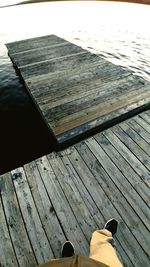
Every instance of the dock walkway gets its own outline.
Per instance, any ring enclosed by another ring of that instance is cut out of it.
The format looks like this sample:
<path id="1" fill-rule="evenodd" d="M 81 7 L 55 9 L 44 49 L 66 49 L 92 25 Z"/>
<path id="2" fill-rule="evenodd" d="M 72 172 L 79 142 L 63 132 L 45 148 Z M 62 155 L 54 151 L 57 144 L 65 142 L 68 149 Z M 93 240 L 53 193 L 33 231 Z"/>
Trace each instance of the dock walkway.
<path id="1" fill-rule="evenodd" d="M 58 153 L 53 153 L 38 159 L 10 172 L 0 176 L 0 266 L 9 267 L 33 267 L 54 257 L 60 257 L 61 245 L 67 239 L 71 240 L 75 245 L 76 251 L 88 256 L 89 251 L 89 243 L 91 235 L 94 229 L 102 228 L 106 220 L 115 217 L 119 222 L 119 228 L 115 239 L 119 255 L 123 262 L 125 267 L 144 267 L 149 266 L 150 260 L 150 252 L 149 248 L 150 234 L 150 194 L 149 190 L 150 184 L 150 111 L 147 111 L 126 121 Z"/>
<path id="2" fill-rule="evenodd" d="M 50 35 L 16 42 L 7 44 L 9 55 L 12 61 L 23 80 L 27 89 L 42 115 L 42 116 L 49 128 L 53 133 L 59 145 L 65 144 L 75 139 L 79 141 L 80 136 L 85 135 L 90 132 L 95 132 L 118 118 L 127 114 L 150 103 L 150 83 L 126 70 L 109 62 L 96 54 L 93 54 L 55 35 Z"/>

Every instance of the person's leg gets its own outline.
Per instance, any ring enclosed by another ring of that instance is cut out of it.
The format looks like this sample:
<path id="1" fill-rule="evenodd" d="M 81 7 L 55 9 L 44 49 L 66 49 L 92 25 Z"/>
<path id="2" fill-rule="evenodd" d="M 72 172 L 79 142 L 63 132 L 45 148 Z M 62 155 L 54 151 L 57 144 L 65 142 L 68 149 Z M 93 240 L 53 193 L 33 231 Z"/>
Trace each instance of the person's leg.
<path id="1" fill-rule="evenodd" d="M 114 247 L 114 241 L 112 237 L 115 233 L 117 229 L 117 224 L 116 220 L 112 219 L 106 223 L 103 230 L 98 230 L 93 233 L 90 245 L 90 258 L 91 258 L 107 265 L 113 267 L 123 267 L 117 256 L 116 251 Z"/>

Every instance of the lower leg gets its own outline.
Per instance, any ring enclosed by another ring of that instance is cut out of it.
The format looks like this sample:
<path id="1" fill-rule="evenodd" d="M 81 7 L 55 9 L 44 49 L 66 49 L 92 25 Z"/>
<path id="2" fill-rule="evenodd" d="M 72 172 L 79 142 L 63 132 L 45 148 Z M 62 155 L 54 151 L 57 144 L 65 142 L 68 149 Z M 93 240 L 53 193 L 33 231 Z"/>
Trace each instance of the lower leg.
<path id="1" fill-rule="evenodd" d="M 122 267 L 122 265 L 117 256 L 116 251 L 114 247 L 114 241 L 112 235 L 113 234 L 116 232 L 117 228 L 117 224 L 115 224 L 115 220 L 111 220 L 103 227 L 106 228 L 102 230 L 98 230 L 93 233 L 90 245 L 90 258 L 91 258 L 107 265 L 113 267 Z"/>

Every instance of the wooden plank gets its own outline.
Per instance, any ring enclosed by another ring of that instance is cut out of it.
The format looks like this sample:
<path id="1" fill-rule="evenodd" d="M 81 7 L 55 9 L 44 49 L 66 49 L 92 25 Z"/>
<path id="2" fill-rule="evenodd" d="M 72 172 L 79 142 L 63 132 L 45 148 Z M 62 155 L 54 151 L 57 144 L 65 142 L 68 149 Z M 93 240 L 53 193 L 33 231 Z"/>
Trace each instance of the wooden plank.
<path id="1" fill-rule="evenodd" d="M 50 156 L 49 158 L 49 162 L 46 157 L 42 157 L 42 158 L 36 161 L 39 171 L 42 177 L 49 196 L 51 200 L 56 213 L 63 228 L 68 240 L 70 240 L 74 244 L 77 251 L 84 255 L 87 255 L 89 246 L 87 241 L 72 211 L 72 209 L 64 194 L 63 190 L 62 190 L 57 177 L 56 177 L 53 169 L 51 163 Z M 51 153 L 51 157 L 55 157 L 56 155 Z"/>
<path id="2" fill-rule="evenodd" d="M 52 36 L 42 37 L 35 39 L 28 40 L 15 43 L 7 44 L 12 60 L 18 69 L 21 76 L 30 94 L 37 105 L 41 113 L 57 140 L 58 145 L 75 139 L 75 138 L 99 128 L 104 127 L 118 119 L 122 119 L 130 112 L 147 107 L 150 102 L 149 82 L 139 77 L 135 77 L 132 73 L 112 64 L 99 56 L 89 52 L 56 36 Z M 34 44 L 39 41 L 38 45 Z M 18 53 L 16 48 L 18 45 Z M 14 54 L 14 49 L 16 49 Z"/>
<path id="3" fill-rule="evenodd" d="M 28 66 L 26 66 L 20 67 L 20 71 L 23 78 L 26 80 L 30 79 L 31 80 L 31 84 L 33 84 L 37 83 L 38 78 L 36 77 L 40 75 L 42 79 L 39 79 L 38 84 L 38 85 L 42 84 L 44 88 L 44 82 L 48 80 L 50 76 L 48 76 L 46 80 L 46 74 L 50 73 L 54 73 L 60 71 L 62 71 L 63 76 L 64 75 L 64 71 L 68 69 L 71 71 L 76 68 L 86 64 L 100 63 L 104 65 L 104 60 L 96 55 L 97 54 L 92 54 L 86 51 L 87 50 L 82 50 L 82 51 L 72 55 L 68 54 L 69 55 L 65 56 L 54 58 L 47 60 L 32 64 L 28 64 Z M 45 75 L 44 76 L 45 79 L 43 79 L 41 75 Z M 58 83 L 57 86 L 59 85 Z"/>
<path id="4" fill-rule="evenodd" d="M 129 148 L 127 148 L 125 144 L 119 139 L 119 135 L 116 135 L 114 129 L 116 126 L 112 128 L 111 127 L 111 132 L 108 128 L 107 131 L 107 139 L 109 136 L 109 139 L 113 144 L 115 147 L 119 152 L 125 159 L 136 173 L 140 176 L 141 180 L 148 186 L 148 188 L 150 187 L 149 174 L 149 172 L 142 163 L 132 152 Z"/>
<path id="5" fill-rule="evenodd" d="M 71 181 L 74 181 L 74 185 L 75 185 L 82 198 L 82 203 L 83 201 L 86 205 L 91 215 L 95 222 L 94 225 L 92 220 L 92 223 L 93 229 L 102 229 L 106 220 L 104 217 L 104 215 L 99 208 L 99 204 L 98 206 L 97 203 L 95 203 L 90 193 L 84 185 L 81 180 L 80 177 L 74 168 L 74 167 L 70 160 L 70 156 L 72 149 L 68 149 L 60 153 L 60 156 L 68 172 Z M 120 241 L 118 236 L 118 238 L 116 237 L 119 235 L 115 236 L 115 240 L 117 245 L 117 250 L 121 259 L 121 260 L 124 264 L 124 266 L 133 266 L 128 256 L 124 250 L 121 243 L 121 239 Z M 96 226 L 95 228 L 95 224 L 96 222 Z"/>
<path id="6" fill-rule="evenodd" d="M 118 126 L 116 126 L 113 130 L 115 133 L 119 138 L 126 146 L 126 147 L 130 149 L 135 156 L 139 159 L 146 168 L 150 171 L 150 157 L 135 143 L 133 139 L 132 139 Z M 150 149 L 150 146 L 149 147 Z"/>
<path id="7" fill-rule="evenodd" d="M 0 266 L 18 267 L 19 266 L 17 260 L 11 240 L 9 233 L 5 216 L 2 204 L 2 200 L 0 196 Z M 3 186 L 3 182 L 1 179 L 0 181 L 0 189 L 1 191 Z"/>
<path id="8" fill-rule="evenodd" d="M 128 251 L 128 255 L 133 264 L 133 265 L 140 262 L 141 260 L 141 266 L 144 266 L 142 260 L 138 259 L 137 260 L 137 256 L 135 257 L 140 249 L 141 252 L 141 249 L 136 240 L 132 235 L 125 223 L 122 222 L 123 218 L 121 218 L 119 213 L 118 212 L 116 206 L 116 202 L 113 200 L 112 202 L 111 193 L 107 194 L 108 186 L 104 181 L 103 183 L 103 178 L 101 176 L 100 168 L 98 172 L 98 177 L 93 173 L 93 169 L 96 171 L 96 168 L 92 168 L 91 167 L 94 162 L 92 162 L 90 157 L 87 163 L 87 161 L 83 162 L 79 155 L 75 150 L 69 157 L 74 167 L 80 176 L 81 180 L 85 180 L 84 184 L 88 189 L 88 190 L 92 196 L 92 197 L 99 207 L 100 211 L 104 214 L 107 219 L 111 217 L 113 217 L 117 218 L 120 223 L 120 229 L 119 227 L 118 237 L 121 241 L 122 244 L 124 248 L 124 250 Z M 143 251 L 142 253 L 146 264 L 148 261 L 147 257 Z M 131 238 L 126 239 L 127 236 Z M 127 209 L 126 211 L 125 215 L 127 213 Z M 107 174 L 105 177 L 106 177 L 107 180 Z M 116 193 L 118 192 L 117 190 Z"/>
<path id="9" fill-rule="evenodd" d="M 139 114 L 139 118 L 140 117 L 146 121 L 146 122 L 150 124 L 150 110 L 147 111 L 141 114 Z"/>
<path id="10" fill-rule="evenodd" d="M 27 229 L 31 244 L 32 244 L 33 250 L 39 264 L 43 263 L 51 258 L 53 258 L 53 254 L 46 235 L 42 225 L 34 202 L 29 188 L 23 168 L 19 168 L 13 171 L 12 170 L 12 174 L 16 191 L 20 206 L 25 223 Z"/>
<path id="11" fill-rule="evenodd" d="M 42 224 L 47 236 L 53 252 L 54 256 L 58 258 L 60 255 L 62 244 L 65 242 L 66 238 L 64 234 L 63 230 L 60 225 L 55 211 L 50 199 L 49 198 L 45 187 L 44 186 L 42 179 L 39 172 L 35 161 L 25 165 L 24 168 L 27 178 L 32 195 L 36 204 L 36 207 L 38 211 Z"/>
<path id="12" fill-rule="evenodd" d="M 94 229 L 95 223 L 99 227 L 97 228 L 102 228 L 105 222 L 105 220 L 101 212 L 98 208 L 96 204 L 93 200 L 87 188 L 81 179 L 80 176 L 76 170 L 73 163 L 72 163 L 70 159 L 70 155 L 73 153 L 74 155 L 74 147 L 72 147 L 60 152 L 59 151 L 59 156 L 65 166 L 66 169 L 68 173 L 67 172 L 67 176 L 69 176 L 69 183 L 74 183 L 74 186 L 77 188 L 74 190 L 78 190 L 79 193 L 82 198 L 82 202 L 84 202 L 88 208 L 88 209 L 92 215 L 93 220 L 94 219 L 93 227 Z M 87 181 L 88 183 L 88 180 Z"/>
<path id="13" fill-rule="evenodd" d="M 64 69 L 62 68 L 53 73 L 52 71 L 45 74 L 37 75 L 34 77 L 30 78 L 26 80 L 26 84 L 30 87 L 32 92 L 36 93 L 37 89 L 36 90 L 37 85 L 40 93 L 41 88 L 44 90 L 43 95 L 41 90 L 41 96 L 43 96 L 49 92 L 53 92 L 52 91 L 57 93 L 57 90 L 61 91 L 62 90 L 70 89 L 70 92 L 72 92 L 71 88 L 78 85 L 83 84 L 87 82 L 90 82 L 91 78 L 94 82 L 94 78 L 95 79 L 101 78 L 101 81 L 103 81 L 102 73 L 106 75 L 106 70 L 102 68 L 103 64 L 100 68 L 100 63 L 98 62 L 92 63 L 89 65 L 85 60 L 85 65 L 84 63 L 76 65 L 74 65 L 71 70 L 69 66 Z M 111 81 L 112 81 L 112 77 L 106 80 Z M 126 76 L 125 73 L 124 76 Z M 117 81 L 117 76 L 116 79 Z"/>
<path id="14" fill-rule="evenodd" d="M 7 173 L 1 177 L 1 184 L 2 186 L 1 191 L 2 199 L 6 216 L 8 227 L 15 252 L 19 266 L 25 266 L 23 267 L 30 266 L 36 266 L 37 264 L 28 236 L 20 210 L 13 185 L 11 174 Z M 14 180 L 16 178 L 14 177 L 13 177 Z"/>
<path id="15" fill-rule="evenodd" d="M 85 113 L 88 112 L 89 121 L 90 119 L 89 113 L 91 112 L 91 106 L 93 106 L 93 110 L 97 110 L 99 106 L 100 107 L 104 105 L 107 106 L 108 104 L 107 103 L 117 103 L 123 99 L 127 102 L 123 105 L 128 105 L 129 101 L 131 97 L 133 98 L 139 94 L 143 92 L 143 88 L 139 82 L 138 80 L 136 86 L 136 91 L 133 87 L 133 77 L 131 76 L 132 77 L 128 77 L 128 83 L 126 77 L 117 81 L 109 83 L 100 83 L 99 86 L 99 91 L 97 90 L 93 90 L 94 88 L 92 87 L 88 89 L 88 85 L 87 88 L 88 94 L 84 96 L 85 95 L 80 94 L 75 97 L 70 97 L 70 101 L 64 102 L 63 104 L 59 104 L 59 101 L 56 107 L 52 108 L 51 107 L 51 101 L 47 104 L 43 103 L 39 103 L 41 109 L 44 113 L 50 124 L 52 119 L 54 125 L 56 124 L 57 126 L 57 121 L 59 122 L 58 125 L 61 125 L 61 120 L 63 120 L 63 122 L 68 122 L 68 117 L 72 115 L 72 119 L 76 118 L 78 113 L 78 117 L 81 117 L 80 113 L 84 114 L 84 118 L 87 114 Z M 144 88 L 144 94 L 147 90 L 147 95 L 149 95 L 149 85 L 148 88 Z M 118 102 L 115 100 L 118 99 Z M 114 96 L 115 94 L 115 98 L 114 100 Z M 96 68 L 97 70 L 97 65 Z"/>
<path id="16" fill-rule="evenodd" d="M 25 66 L 28 67 L 28 65 L 35 63 L 42 62 L 40 61 L 48 60 L 61 57 L 62 56 L 66 56 L 81 52 L 83 52 L 83 49 L 77 46 L 70 43 L 64 43 L 60 45 L 62 46 L 54 46 L 46 47 L 46 49 L 42 48 L 34 51 L 34 54 L 32 50 L 27 52 L 16 54 L 11 54 L 11 58 L 13 62 L 17 67 L 18 68 Z"/>
<path id="17" fill-rule="evenodd" d="M 130 127 L 135 130 L 138 134 L 139 135 L 149 144 L 150 144 L 150 134 L 142 127 L 134 120 L 134 117 L 133 120 L 130 120 L 127 122 Z"/>
<path id="18" fill-rule="evenodd" d="M 49 35 L 47 36 L 35 37 L 33 38 L 22 40 L 6 44 L 6 45 L 9 50 L 10 54 L 23 53 L 21 52 L 33 50 L 43 47 L 51 46 L 59 44 L 64 42 L 64 39 L 61 38 L 55 35 Z"/>
<path id="19" fill-rule="evenodd" d="M 89 242 L 91 238 L 91 235 L 93 231 L 96 227 L 96 225 L 86 206 L 83 201 L 74 184 L 72 178 L 69 174 L 60 157 L 55 157 L 51 158 L 50 156 L 50 162 L 54 170 L 54 172 L 56 176 L 57 177 L 63 191 L 69 203 L 78 222 L 85 236 L 88 241 Z"/>
<path id="20" fill-rule="evenodd" d="M 150 136 L 150 124 L 144 121 L 141 117 L 138 116 L 133 119 L 143 128 L 143 129 L 149 133 L 149 138 Z"/>
<path id="21" fill-rule="evenodd" d="M 90 65 L 85 62 L 85 64 L 79 64 L 76 69 L 75 64 L 71 71 L 70 68 L 65 70 L 63 69 L 54 73 L 49 73 L 45 75 L 41 75 L 34 77 L 31 79 L 26 80 L 26 84 L 34 97 L 39 104 L 42 100 L 51 105 L 51 100 L 55 99 L 60 100 L 62 97 L 70 95 L 76 95 L 85 93 L 87 87 L 87 91 L 93 90 L 99 88 L 100 90 L 104 89 L 108 89 L 108 85 L 113 83 L 114 87 L 118 85 L 120 79 L 124 79 L 122 80 L 129 79 L 130 83 L 132 79 L 131 74 L 122 73 L 121 78 L 118 72 L 110 76 L 104 81 L 104 75 L 107 76 L 108 70 L 105 69 L 103 65 L 100 68 L 100 63 L 91 63 Z M 118 90 L 121 91 L 121 84 Z M 117 77 L 114 82 L 114 76 Z M 110 86 L 109 89 L 110 92 Z"/>
<path id="22" fill-rule="evenodd" d="M 147 141 L 144 140 L 146 139 L 144 139 L 132 128 L 127 124 L 129 123 L 122 123 L 119 125 L 122 130 L 132 139 L 133 139 L 134 143 L 135 141 L 136 143 L 140 148 L 141 146 L 142 151 L 143 149 L 145 153 L 146 152 L 149 157 L 150 155 L 150 146 Z"/>
<path id="23" fill-rule="evenodd" d="M 108 114 L 112 114 L 112 118 L 114 116 L 113 112 L 118 112 L 116 111 L 121 110 L 121 114 L 122 114 L 126 113 L 128 109 L 133 108 L 132 105 L 134 105 L 134 107 L 138 107 L 139 104 L 141 100 L 143 104 L 149 103 L 150 99 L 149 91 L 145 91 L 144 93 L 142 88 L 141 90 L 130 92 L 123 95 L 121 95 L 117 97 L 117 101 L 113 98 L 108 101 L 107 103 L 103 102 L 95 106 L 93 105 L 88 109 L 82 110 L 74 113 L 70 115 L 68 113 L 67 117 L 64 117 L 60 120 L 56 122 L 52 121 L 50 123 L 48 118 L 47 121 L 48 121 L 50 128 L 52 125 L 53 132 L 54 132 L 56 136 L 75 128 L 79 126 L 84 124 L 88 124 L 87 127 L 89 130 L 93 126 L 95 127 L 99 125 L 99 120 L 96 119 L 98 118 Z M 44 114 L 44 117 L 50 117 L 50 112 L 46 110 L 41 112 Z"/>
<path id="24" fill-rule="evenodd" d="M 144 108 L 149 105 L 150 98 L 147 99 L 144 99 L 129 106 L 124 107 L 117 110 L 112 111 L 107 114 L 103 115 L 99 114 L 101 116 L 99 117 L 86 123 L 80 125 L 80 126 L 73 128 L 72 129 L 62 133 L 62 134 L 57 135 L 57 141 L 60 145 L 63 144 L 63 146 L 69 144 L 69 140 L 73 140 L 73 142 L 78 141 L 80 141 L 80 137 L 84 137 L 89 136 L 93 133 L 95 133 L 111 126 L 119 121 L 121 121 L 128 117 L 129 112 L 131 117 L 132 112 L 138 112 L 138 108 L 140 110 L 146 109 Z"/>
<path id="25" fill-rule="evenodd" d="M 146 241 L 145 234 L 149 235 L 148 234 L 149 230 L 149 222 L 148 224 L 149 218 L 148 220 L 149 214 L 149 209 L 142 199 L 141 199 L 139 195 L 134 189 L 131 184 L 127 181 L 119 170 L 104 151 L 98 144 L 94 139 L 89 139 L 91 140 L 86 141 L 87 145 L 109 175 L 109 188 L 111 187 L 112 194 L 111 192 L 110 192 L 112 200 L 116 200 L 116 208 L 122 216 L 122 218 L 125 211 L 125 209 L 128 215 L 124 217 L 124 220 L 130 228 L 132 224 L 133 226 L 139 219 L 139 228 L 144 230 L 143 231 L 140 237 L 138 236 L 137 238 L 138 229 L 136 228 L 131 230 L 133 234 L 139 241 L 143 239 L 143 248 L 148 255 L 147 247 L 148 241 L 149 243 L 148 238 Z M 139 209 L 139 203 L 141 204 L 142 210 Z M 143 218 L 143 222 L 137 217 Z M 124 179 L 124 183 L 122 183 L 123 178 Z M 116 191 L 118 191 L 116 196 Z M 120 202 L 118 201 L 120 198 Z M 128 187 L 128 192 L 127 190 Z M 122 196 L 123 193 L 123 198 Z"/>
<path id="26" fill-rule="evenodd" d="M 109 163 L 108 158 L 104 157 L 104 152 L 102 155 L 102 151 L 103 150 L 99 149 L 99 145 L 96 150 L 96 145 L 92 140 L 92 148 L 91 145 L 91 138 L 90 141 L 90 147 L 88 141 L 88 145 L 94 154 L 94 155 L 98 160 L 100 163 L 100 168 L 97 167 L 99 166 L 95 166 L 95 168 L 91 168 L 98 178 L 102 187 L 104 186 L 102 181 L 101 180 L 105 181 L 106 185 L 105 186 L 105 190 L 107 193 L 112 202 L 115 206 L 116 209 L 119 213 L 125 222 L 128 226 L 130 230 L 135 237 L 135 240 L 137 237 L 138 229 L 136 234 L 133 229 L 135 219 L 135 223 L 140 223 L 140 218 L 137 217 L 134 212 L 132 214 L 132 210 L 131 208 L 125 200 L 126 196 L 126 189 L 124 192 L 124 188 L 121 188 L 122 192 L 122 196 L 117 189 L 117 187 L 115 190 L 114 182 L 119 188 L 118 183 L 118 181 L 115 182 L 115 180 L 116 176 L 113 176 L 115 171 L 116 175 L 118 175 L 117 174 L 114 169 L 115 169 L 113 165 L 111 166 L 112 176 L 109 168 L 109 171 L 107 165 L 108 167 Z M 147 245 L 149 243 L 145 243 L 145 248 L 144 248 L 143 249 L 148 256 Z M 102 168 L 102 166 L 109 175 L 109 176 L 106 175 Z M 144 234 L 142 239 L 142 236 L 141 239 L 139 237 L 139 240 L 144 239 Z M 133 220 L 132 222 L 132 216 L 135 216 Z M 89 161 L 92 163 L 93 165 L 93 161 Z M 130 196 L 128 196 L 128 197 L 130 201 Z M 124 183 L 122 183 L 123 185 L 124 187 Z M 140 227 L 139 225 L 139 229 L 141 229 Z M 143 248 L 144 246 L 144 244 L 143 243 Z M 99 170 L 99 172 L 96 171 Z M 126 216 L 123 215 L 126 214 Z M 103 177 L 102 179 L 100 178 Z M 133 241 L 128 241 L 131 242 Z"/>
<path id="27" fill-rule="evenodd" d="M 95 136 L 95 138 L 99 144 L 100 144 L 107 154 L 111 158 L 112 162 L 114 162 L 117 167 L 126 178 L 129 182 L 131 185 L 145 202 L 143 205 L 146 203 L 147 206 L 150 207 L 149 200 L 149 194 L 148 189 L 144 182 L 143 182 L 141 178 L 132 168 L 129 164 L 123 157 L 119 151 L 116 147 L 112 137 L 113 137 L 110 132 L 109 134 L 108 131 L 105 131 L 104 134 L 99 134 Z M 146 208 L 145 213 L 146 211 L 146 217 L 148 216 L 149 218 L 149 209 Z M 143 211 L 145 210 L 143 209 L 142 209 Z"/>

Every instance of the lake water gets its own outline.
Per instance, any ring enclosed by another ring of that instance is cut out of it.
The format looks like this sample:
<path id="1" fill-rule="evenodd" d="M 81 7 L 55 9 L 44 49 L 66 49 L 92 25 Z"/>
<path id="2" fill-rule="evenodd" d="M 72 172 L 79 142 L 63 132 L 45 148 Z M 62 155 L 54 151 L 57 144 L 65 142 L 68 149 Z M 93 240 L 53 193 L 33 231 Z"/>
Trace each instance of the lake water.
<path id="1" fill-rule="evenodd" d="M 0 173 L 3 173 L 14 168 L 52 151 L 54 148 L 54 141 L 35 106 L 20 81 L 7 54 L 5 43 L 50 34 L 55 34 L 102 56 L 108 60 L 125 68 L 132 70 L 135 75 L 140 75 L 145 79 L 150 81 L 150 32 L 149 28 L 150 22 L 150 6 L 138 4 L 107 2 L 53 2 L 49 3 L 32 4 L 3 8 L 0 8 Z"/>

